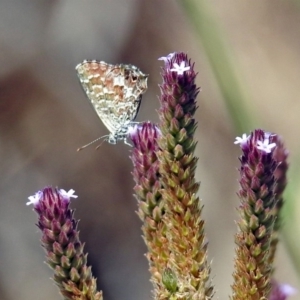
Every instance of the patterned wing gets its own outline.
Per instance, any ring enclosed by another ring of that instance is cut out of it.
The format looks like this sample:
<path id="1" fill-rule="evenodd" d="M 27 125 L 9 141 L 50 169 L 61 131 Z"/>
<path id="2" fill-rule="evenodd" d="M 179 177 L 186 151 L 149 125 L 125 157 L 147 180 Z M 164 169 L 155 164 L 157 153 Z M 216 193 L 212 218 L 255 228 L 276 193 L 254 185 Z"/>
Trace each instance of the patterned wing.
<path id="1" fill-rule="evenodd" d="M 112 134 L 119 130 L 120 128 L 129 124 L 136 117 L 139 107 L 141 101 L 142 95 L 147 89 L 147 75 L 143 74 L 137 67 L 130 65 L 113 65 L 100 61 L 85 61 L 76 67 L 80 81 L 86 93 L 98 115 L 104 124 Z"/>

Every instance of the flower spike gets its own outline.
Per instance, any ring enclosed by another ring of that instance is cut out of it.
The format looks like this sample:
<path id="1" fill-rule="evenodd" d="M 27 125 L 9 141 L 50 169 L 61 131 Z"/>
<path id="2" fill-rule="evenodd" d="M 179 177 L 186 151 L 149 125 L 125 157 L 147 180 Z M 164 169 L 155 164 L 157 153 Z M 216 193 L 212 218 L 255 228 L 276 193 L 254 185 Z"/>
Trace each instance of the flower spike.
<path id="1" fill-rule="evenodd" d="M 79 233 L 77 229 L 77 222 L 73 217 L 74 211 L 69 208 L 70 202 L 70 198 L 77 198 L 72 189 L 68 192 L 62 189 L 59 190 L 48 187 L 38 192 L 34 196 L 30 196 L 27 205 L 32 204 L 39 217 L 37 225 L 42 232 L 42 237 L 41 241 L 46 253 L 47 264 L 54 270 L 54 280 L 59 288 L 65 300 L 72 300 L 76 299 L 85 300 L 102 300 L 102 292 L 97 292 L 96 285 L 96 279 L 92 276 L 91 267 L 87 266 L 87 255 L 83 251 L 84 246 L 79 239 Z"/>
<path id="2" fill-rule="evenodd" d="M 239 231 L 236 235 L 236 252 L 233 290 L 233 300 L 239 300 L 246 299 L 250 300 L 263 299 L 267 299 L 269 295 L 271 287 L 271 275 L 272 265 L 269 260 L 269 254 L 271 238 L 273 231 L 275 220 L 273 212 L 276 202 L 274 191 L 276 186 L 276 180 L 274 176 L 278 163 L 274 158 L 273 154 L 277 144 L 271 141 L 272 136 L 259 129 L 251 133 L 247 141 L 244 135 L 241 147 L 243 154 L 240 158 L 241 165 L 240 170 L 240 191 L 238 192 L 241 202 L 239 207 L 240 219 L 238 223 Z"/>
<path id="3" fill-rule="evenodd" d="M 200 90 L 195 83 L 196 74 L 194 70 L 194 64 L 190 61 L 185 53 L 174 53 L 165 57 L 162 72 L 163 82 L 161 86 L 161 94 L 160 101 L 161 107 L 159 111 L 161 136 L 158 140 L 159 149 L 158 153 L 160 180 L 162 187 L 161 193 L 165 212 L 162 220 L 166 226 L 166 233 L 160 237 L 168 244 L 168 261 L 163 273 L 162 280 L 155 292 L 156 299 L 211 299 L 213 290 L 210 280 L 210 265 L 207 259 L 207 244 L 204 231 L 204 222 L 201 216 L 202 208 L 200 200 L 196 195 L 200 186 L 195 179 L 196 164 L 198 159 L 193 155 L 197 143 L 194 139 L 194 133 L 196 129 L 196 122 L 194 116 L 197 107 L 196 98 Z"/>
<path id="4" fill-rule="evenodd" d="M 161 221 L 165 212 L 164 206 L 160 192 L 162 187 L 159 180 L 160 176 L 159 171 L 159 162 L 157 157 L 158 145 L 157 141 L 161 133 L 159 129 L 156 125 L 149 122 L 146 122 L 135 126 L 129 131 L 129 136 L 133 144 L 133 148 L 131 157 L 133 164 L 133 176 L 136 183 L 135 190 L 138 203 L 138 214 L 141 220 L 144 222 L 142 228 L 144 240 L 148 249 L 147 257 L 150 265 L 151 279 L 155 289 L 159 286 L 162 280 L 162 275 L 167 264 L 168 250 L 168 246 L 165 242 L 165 224 Z"/>

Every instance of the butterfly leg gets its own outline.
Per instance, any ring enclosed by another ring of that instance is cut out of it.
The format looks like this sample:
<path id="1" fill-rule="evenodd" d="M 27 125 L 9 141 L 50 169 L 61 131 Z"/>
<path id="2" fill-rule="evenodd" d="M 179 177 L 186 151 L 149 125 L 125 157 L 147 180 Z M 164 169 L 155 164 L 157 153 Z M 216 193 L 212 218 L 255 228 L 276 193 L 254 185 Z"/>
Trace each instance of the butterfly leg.
<path id="1" fill-rule="evenodd" d="M 133 147 L 132 144 L 129 143 L 125 137 L 124 142 L 124 144 L 129 145 L 127 146 Z"/>

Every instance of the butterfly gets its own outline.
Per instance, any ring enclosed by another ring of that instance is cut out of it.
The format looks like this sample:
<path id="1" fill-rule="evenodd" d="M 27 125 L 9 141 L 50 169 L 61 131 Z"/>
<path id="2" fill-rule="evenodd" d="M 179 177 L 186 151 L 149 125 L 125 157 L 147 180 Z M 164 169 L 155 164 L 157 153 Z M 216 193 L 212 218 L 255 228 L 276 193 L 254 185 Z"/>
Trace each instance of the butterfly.
<path id="1" fill-rule="evenodd" d="M 131 145 L 127 141 L 127 135 L 129 127 L 131 126 L 138 113 L 143 93 L 147 90 L 147 83 L 148 75 L 144 74 L 135 66 L 127 64 L 119 64 L 115 65 L 96 60 L 88 61 L 86 60 L 76 66 L 77 75 L 87 96 L 91 102 L 97 114 L 110 133 L 78 149 L 79 150 L 104 137 L 110 144 L 115 144 L 122 139 L 125 144 Z"/>

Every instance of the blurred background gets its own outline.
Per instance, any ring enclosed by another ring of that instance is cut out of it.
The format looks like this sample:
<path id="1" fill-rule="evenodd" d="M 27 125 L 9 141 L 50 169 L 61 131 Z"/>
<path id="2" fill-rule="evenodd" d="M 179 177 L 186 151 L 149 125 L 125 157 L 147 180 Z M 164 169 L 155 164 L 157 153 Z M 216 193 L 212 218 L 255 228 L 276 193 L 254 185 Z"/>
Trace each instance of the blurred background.
<path id="1" fill-rule="evenodd" d="M 242 1 L 232 0 L 187 0 L 182 2 L 173 0 L 63 0 L 0 0 L 0 152 L 1 156 L 0 207 L 0 300 L 60 299 L 56 286 L 50 279 L 52 272 L 44 263 L 44 251 L 39 245 L 40 234 L 35 224 L 37 218 L 31 207 L 26 207 L 27 197 L 47 185 L 58 186 L 67 190 L 74 189 L 79 198 L 71 201 L 79 222 L 81 240 L 85 241 L 90 263 L 106 300 L 151 299 L 151 287 L 146 259 L 143 255 L 146 250 L 141 235 L 141 223 L 136 214 L 136 201 L 132 195 L 134 183 L 131 174 L 130 148 L 122 143 L 115 146 L 105 143 L 96 152 L 93 146 L 76 153 L 77 148 L 107 133 L 83 92 L 75 72 L 75 66 L 85 59 L 97 59 L 112 63 L 128 63 L 136 65 L 145 73 L 150 74 L 148 91 L 144 96 L 137 120 L 159 121 L 157 116 L 161 61 L 156 59 L 175 51 L 185 51 L 194 62 L 198 73 L 197 82 L 202 88 L 199 98 L 199 108 L 196 115 L 199 126 L 197 132 L 198 145 L 196 155 L 200 158 L 196 176 L 201 183 L 200 196 L 203 201 L 213 278 L 216 288 L 216 299 L 227 299 L 231 292 L 234 251 L 234 241 L 238 186 L 239 147 L 233 144 L 235 137 L 259 127 L 282 135 L 290 152 L 290 163 L 296 167 L 300 146 L 299 131 L 300 91 L 299 87 L 300 69 L 300 6 L 297 1 L 287 0 Z M 278 252 L 276 278 L 299 289 L 300 285 L 295 264 L 291 257 L 290 241 L 281 244 Z M 299 205 L 291 200 L 294 214 L 286 220 L 286 232 L 292 232 L 299 247 L 298 223 Z M 197 5 L 197 10 L 187 8 L 188 4 Z M 293 177 L 290 181 L 297 186 L 297 178 Z M 296 199 L 298 193 L 294 190 L 292 199 Z"/>

